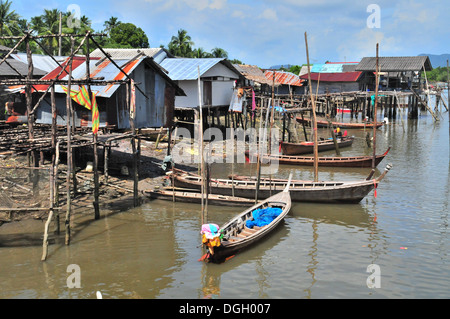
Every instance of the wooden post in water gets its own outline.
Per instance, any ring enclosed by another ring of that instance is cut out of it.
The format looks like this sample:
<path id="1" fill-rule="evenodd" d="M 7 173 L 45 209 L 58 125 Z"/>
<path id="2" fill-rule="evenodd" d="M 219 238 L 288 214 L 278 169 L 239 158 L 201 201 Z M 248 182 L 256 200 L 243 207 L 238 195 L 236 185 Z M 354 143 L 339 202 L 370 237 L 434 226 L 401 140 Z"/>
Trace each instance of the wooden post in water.
<path id="1" fill-rule="evenodd" d="M 378 94 L 379 86 L 379 45 L 377 42 L 376 49 L 376 79 L 375 98 L 373 122 L 373 150 L 372 169 L 375 169 L 376 165 L 376 145 L 377 115 Z"/>
<path id="2" fill-rule="evenodd" d="M 70 229 L 71 207 L 71 197 L 70 176 L 72 169 L 72 163 L 71 130 L 71 120 L 72 100 L 70 96 L 71 88 L 72 73 L 73 63 L 73 59 L 70 59 L 69 65 L 68 88 L 68 93 L 66 97 L 66 119 L 67 141 L 67 165 L 66 188 L 67 199 L 66 202 L 65 231 L 65 244 L 70 246 Z M 75 38 L 71 37 L 71 55 L 73 58 L 74 50 L 74 39 Z"/>
<path id="3" fill-rule="evenodd" d="M 94 158 L 93 162 L 94 182 L 94 199 L 93 203 L 95 220 L 97 220 L 100 218 L 99 201 L 99 184 L 98 161 L 98 135 L 96 132 L 93 136 L 93 148 Z M 87 88 L 92 110 L 93 110 L 93 102 L 94 98 L 91 90 L 90 79 L 91 79 L 90 72 L 90 48 L 89 44 L 90 36 L 90 31 L 88 31 L 86 37 L 86 72 Z M 92 114 L 92 123 L 94 122 L 93 113 Z"/>
<path id="4" fill-rule="evenodd" d="M 202 224 L 205 224 L 207 221 L 207 212 L 205 208 L 205 175 L 204 158 L 203 135 L 203 125 L 202 104 L 201 83 L 200 72 L 200 68 L 198 65 L 198 90 L 199 112 L 199 148 L 201 175 L 202 184 L 201 189 L 201 204 L 202 220 Z"/>
<path id="5" fill-rule="evenodd" d="M 309 55 L 307 38 L 307 34 L 305 31 L 306 56 L 307 55 L 308 74 L 308 78 L 310 90 L 311 103 L 312 103 L 313 120 L 314 126 L 313 124 L 314 140 L 314 170 L 315 182 L 319 181 L 318 180 L 318 141 L 316 111 L 315 99 L 313 97 L 311 82 L 311 74 L 309 65 Z"/>
<path id="6" fill-rule="evenodd" d="M 56 103 L 55 90 L 55 86 L 56 85 L 52 84 L 51 91 L 51 97 L 52 119 L 52 153 L 53 151 L 52 160 L 53 182 L 53 186 L 54 192 L 52 200 L 53 204 L 58 207 L 59 197 L 58 171 L 59 157 L 59 141 L 57 141 L 57 114 Z M 59 211 L 57 210 L 55 214 L 55 225 L 56 223 L 55 231 L 58 235 L 60 233 L 59 222 Z"/>
<path id="7" fill-rule="evenodd" d="M 447 89 L 448 105 L 449 110 L 450 108 L 450 73 L 449 60 L 447 60 Z M 449 116 L 449 132 L 450 130 L 450 114 Z"/>

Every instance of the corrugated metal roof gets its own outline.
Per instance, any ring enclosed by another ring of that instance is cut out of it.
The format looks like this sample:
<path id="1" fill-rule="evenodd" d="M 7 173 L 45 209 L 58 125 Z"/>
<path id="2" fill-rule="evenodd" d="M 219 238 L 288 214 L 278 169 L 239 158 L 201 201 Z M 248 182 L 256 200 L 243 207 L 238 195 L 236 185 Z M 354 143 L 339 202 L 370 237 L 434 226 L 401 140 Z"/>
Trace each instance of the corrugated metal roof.
<path id="1" fill-rule="evenodd" d="M 90 76 L 93 78 L 98 78 L 104 81 L 119 80 L 123 80 L 125 76 L 108 58 L 101 62 L 99 58 L 92 58 L 90 61 Z M 85 57 L 74 57 L 72 65 L 72 77 L 76 80 L 86 78 L 86 61 Z M 94 85 L 91 86 L 91 91 L 99 97 L 111 97 L 114 92 L 119 88 L 119 84 L 114 85 L 112 84 L 102 86 Z M 142 57 L 128 63 L 129 59 L 123 60 L 114 60 L 127 74 L 131 74 L 134 70 L 146 57 Z M 42 78 L 44 80 L 50 80 L 55 78 L 61 71 L 61 68 L 59 66 Z M 38 92 L 45 92 L 49 85 L 36 85 L 35 87 Z M 55 93 L 65 93 L 60 85 L 55 85 Z M 59 77 L 59 79 L 68 80 L 68 74 L 64 71 Z M 66 65 L 69 59 L 67 59 L 62 64 L 63 68 Z M 74 86 L 73 89 L 77 90 L 78 86 Z"/>
<path id="2" fill-rule="evenodd" d="M 359 63 L 326 63 L 324 64 L 314 64 L 311 69 L 311 73 L 337 73 L 344 72 L 344 67 L 346 67 L 350 65 L 355 65 Z"/>
<path id="3" fill-rule="evenodd" d="M 272 82 L 267 79 L 264 74 L 264 73 L 258 66 L 254 65 L 242 65 L 234 64 L 233 66 L 246 78 L 252 81 L 257 82 L 263 84 L 272 84 Z"/>
<path id="4" fill-rule="evenodd" d="M 221 58 L 197 58 L 199 59 L 191 58 L 166 58 L 159 64 L 167 71 L 170 78 L 175 81 L 186 80 L 194 80 L 198 79 L 198 67 L 200 67 L 200 76 L 201 76 L 217 64 L 226 59 Z"/>
<path id="5" fill-rule="evenodd" d="M 432 66 L 430 60 L 428 56 L 413 56 L 411 57 L 379 57 L 379 68 L 381 72 L 390 72 L 413 71 L 422 71 L 424 66 L 426 71 L 432 71 Z M 376 72 L 376 57 L 364 57 L 358 65 L 356 69 L 358 71 L 369 71 Z"/>
<path id="6" fill-rule="evenodd" d="M 142 52 L 146 56 L 154 58 L 155 62 L 160 63 L 167 57 L 171 58 L 175 57 L 168 52 L 168 51 L 163 48 L 131 48 L 133 49 L 127 48 L 107 48 L 103 49 L 106 53 L 110 55 L 112 59 L 131 59 L 135 57 Z M 98 57 L 103 58 L 105 57 L 103 53 L 100 49 L 96 49 L 89 55 L 92 57 Z"/>
<path id="7" fill-rule="evenodd" d="M 361 76 L 362 72 L 344 72 L 340 73 L 311 73 L 311 81 L 316 81 L 320 80 L 320 82 L 356 82 L 359 78 Z M 304 75 L 302 75 L 301 78 L 307 80 L 308 78 L 308 74 Z"/>
<path id="8" fill-rule="evenodd" d="M 32 54 L 33 66 L 39 69 L 44 71 L 49 72 L 55 69 L 59 65 L 49 56 L 37 54 Z M 16 53 L 11 55 L 11 57 L 19 61 L 28 65 L 27 54 L 25 53 Z M 59 62 L 60 64 L 64 62 L 67 58 L 66 56 L 54 56 L 55 60 Z"/>
<path id="9" fill-rule="evenodd" d="M 13 59 L 8 58 L 5 62 L 0 65 L 0 76 L 9 77 L 14 77 L 27 76 L 28 74 L 28 65 L 20 61 Z M 33 73 L 34 77 L 41 77 L 47 73 L 47 72 L 36 67 L 34 67 Z M 10 67 L 7 63 L 8 63 L 17 70 L 20 74 L 20 75 Z"/>
<path id="10" fill-rule="evenodd" d="M 293 73 L 289 72 L 279 71 L 275 71 L 275 78 L 275 82 L 281 84 L 295 86 L 301 86 L 304 81 L 298 76 Z M 270 70 L 266 70 L 265 72 L 265 76 L 272 84 L 273 80 L 273 73 L 274 71 Z"/>
<path id="11" fill-rule="evenodd" d="M 7 53 L 11 51 L 13 49 L 8 47 L 7 47 L 3 45 L 0 45 L 0 52 L 4 52 Z"/>
<path id="12" fill-rule="evenodd" d="M 98 60 L 91 60 L 90 63 L 91 77 L 101 79 L 105 81 L 120 80 L 124 80 L 126 76 L 107 58 L 98 65 L 97 66 Z M 92 92 L 99 97 L 111 97 L 120 86 L 119 84 L 107 84 L 109 85 L 100 86 L 96 85 L 91 87 Z M 127 74 L 131 74 L 138 65 L 146 58 L 142 57 L 126 64 L 130 59 L 113 59 Z M 82 79 L 86 77 L 86 61 L 83 61 L 83 63 L 73 70 L 73 75 L 74 79 Z M 60 86 L 56 86 L 55 92 L 60 93 L 65 93 Z M 68 80 L 68 75 L 63 79 Z"/>

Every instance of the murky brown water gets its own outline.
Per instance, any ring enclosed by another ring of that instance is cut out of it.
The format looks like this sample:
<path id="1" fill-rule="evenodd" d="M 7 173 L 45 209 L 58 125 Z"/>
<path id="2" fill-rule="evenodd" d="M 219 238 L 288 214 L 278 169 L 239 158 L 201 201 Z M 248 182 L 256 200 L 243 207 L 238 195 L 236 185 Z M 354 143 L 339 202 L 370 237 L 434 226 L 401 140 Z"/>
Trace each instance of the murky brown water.
<path id="1" fill-rule="evenodd" d="M 0 234 L 0 298 L 95 298 L 95 291 L 101 291 L 104 298 L 185 298 L 194 299 L 211 298 L 266 299 L 343 298 L 450 298 L 449 221 L 449 126 L 448 113 L 444 113 L 440 122 L 435 124 L 431 116 L 424 113 L 418 120 L 405 121 L 404 130 L 400 120 L 381 129 L 377 136 L 377 153 L 384 152 L 390 144 L 392 149 L 389 155 L 380 165 L 376 175 L 380 174 L 388 162 L 395 165 L 377 190 L 377 198 L 372 191 L 359 205 L 331 205 L 295 203 L 284 223 L 264 241 L 221 265 L 207 264 L 198 261 L 202 254 L 199 231 L 201 226 L 200 209 L 199 205 L 158 201 L 149 202 L 138 208 L 116 213 L 97 221 L 84 222 L 85 218 L 77 218 L 71 246 L 65 246 L 63 240 L 53 239 L 47 262 L 41 262 L 43 223 L 19 226 L 28 232 L 26 236 Z M 321 168 L 319 180 L 364 179 L 371 169 L 339 169 Z M 209 221 L 221 224 L 236 214 L 237 210 L 233 208 L 209 206 Z M 358 139 L 351 148 L 341 150 L 343 156 L 373 153 L 365 145 L 365 132 L 351 131 Z M 277 176 L 285 179 L 292 170 L 296 179 L 313 179 L 313 169 L 282 165 Z M 366 268 L 372 264 L 378 265 L 381 272 L 381 288 L 369 289 L 366 282 L 369 275 Z M 79 266 L 81 288 L 67 288 L 67 279 L 71 275 L 66 268 L 73 263 Z M 255 174 L 254 166 L 243 164 L 234 166 L 235 173 L 244 175 Z M 231 165 L 214 165 L 213 176 L 224 176 L 231 172 Z"/>

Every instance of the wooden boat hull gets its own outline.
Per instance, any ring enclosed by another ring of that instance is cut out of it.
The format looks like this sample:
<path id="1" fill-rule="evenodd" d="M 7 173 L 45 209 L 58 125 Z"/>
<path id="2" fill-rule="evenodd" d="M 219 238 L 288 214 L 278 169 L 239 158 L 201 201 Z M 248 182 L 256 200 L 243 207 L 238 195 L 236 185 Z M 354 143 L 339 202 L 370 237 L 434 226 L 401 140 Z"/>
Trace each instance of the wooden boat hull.
<path id="1" fill-rule="evenodd" d="M 155 191 L 147 190 L 142 193 L 148 197 L 152 199 L 157 199 L 171 201 L 175 200 L 175 202 L 182 202 L 200 204 L 202 199 L 201 193 L 187 192 L 177 191 L 161 190 Z M 224 206 L 237 207 L 246 207 L 255 205 L 255 200 L 251 199 L 229 196 L 220 195 L 214 194 L 210 194 L 208 197 L 208 205 Z"/>
<path id="2" fill-rule="evenodd" d="M 223 261 L 228 257 L 234 255 L 259 241 L 270 234 L 284 219 L 291 209 L 291 200 L 289 192 L 281 192 L 250 208 L 241 213 L 222 226 L 220 230 L 224 235 L 220 246 L 214 248 L 214 254 L 209 257 L 209 261 L 218 263 Z M 255 227 L 257 229 L 249 229 L 245 227 L 245 222 L 250 219 L 254 210 L 268 207 L 278 207 L 282 209 L 282 213 L 268 225 L 261 228 Z"/>
<path id="3" fill-rule="evenodd" d="M 342 129 L 357 129 L 372 128 L 374 127 L 374 123 L 353 123 L 335 122 L 331 122 L 332 126 L 338 127 Z M 312 120 L 310 119 L 298 117 L 296 119 L 298 123 L 312 125 Z M 325 128 L 329 126 L 328 121 L 324 120 L 318 120 L 317 123 L 317 127 L 321 128 Z M 384 125 L 385 124 L 381 122 L 376 124 L 376 128 L 378 129 Z"/>
<path id="4" fill-rule="evenodd" d="M 373 156 L 355 156 L 353 157 L 318 157 L 318 163 L 319 167 L 343 167 L 364 168 L 368 168 L 372 167 Z M 314 157 L 298 156 L 291 156 L 281 155 L 279 156 L 273 155 L 262 156 L 262 160 L 265 162 L 272 160 L 276 161 L 280 164 L 285 165 L 313 166 L 314 166 Z M 386 157 L 390 150 L 390 148 L 383 154 L 377 155 L 375 159 L 375 167 L 377 167 L 385 157 Z"/>
<path id="5" fill-rule="evenodd" d="M 281 142 L 280 145 L 283 155 L 296 155 L 314 153 L 314 142 L 291 143 L 285 142 Z M 321 152 L 335 149 L 335 145 L 333 140 L 328 140 L 324 141 L 318 141 L 318 152 Z M 349 147 L 353 144 L 354 138 L 352 137 L 346 137 L 348 138 L 343 138 L 337 141 L 339 148 Z"/>
<path id="6" fill-rule="evenodd" d="M 358 203 L 372 191 L 386 174 L 390 168 L 388 164 L 388 168 L 378 179 L 372 180 L 337 182 L 316 182 L 292 181 L 290 191 L 292 201 L 299 202 L 338 203 Z M 212 179 L 210 183 L 211 193 L 231 196 L 232 192 L 240 197 L 252 199 L 255 198 L 255 192 L 257 185 L 257 180 L 240 180 L 218 179 Z M 285 188 L 287 184 L 287 180 L 274 180 L 270 181 L 266 180 L 261 180 L 258 194 L 258 200 L 266 199 Z M 201 189 L 201 177 L 192 175 L 181 175 L 175 174 L 173 180 L 175 187 L 189 188 L 194 189 Z"/>

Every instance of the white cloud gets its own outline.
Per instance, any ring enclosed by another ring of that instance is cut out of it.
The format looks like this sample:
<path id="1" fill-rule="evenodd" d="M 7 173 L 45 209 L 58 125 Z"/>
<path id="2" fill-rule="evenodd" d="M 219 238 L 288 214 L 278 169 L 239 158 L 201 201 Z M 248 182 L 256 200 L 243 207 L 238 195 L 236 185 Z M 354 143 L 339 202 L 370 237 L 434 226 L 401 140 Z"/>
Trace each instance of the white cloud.
<path id="1" fill-rule="evenodd" d="M 337 49 L 340 59 L 349 61 L 352 60 L 358 61 L 364 57 L 371 57 L 376 56 L 376 44 L 379 43 L 379 55 L 382 56 L 390 55 L 397 50 L 396 39 L 392 36 L 388 37 L 378 29 L 374 29 L 364 28 L 342 43 Z M 389 52 L 389 54 L 385 54 L 384 52 Z"/>
<path id="2" fill-rule="evenodd" d="M 265 9 L 260 16 L 261 18 L 273 21 L 278 21 L 278 17 L 276 11 L 272 9 L 268 8 L 269 9 Z"/>
<path id="3" fill-rule="evenodd" d="M 240 10 L 237 10 L 233 11 L 233 12 L 231 16 L 235 18 L 245 18 L 245 16 L 246 16 L 244 12 Z"/>

